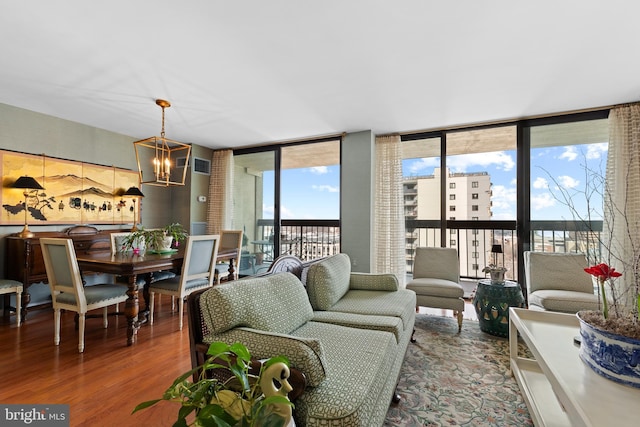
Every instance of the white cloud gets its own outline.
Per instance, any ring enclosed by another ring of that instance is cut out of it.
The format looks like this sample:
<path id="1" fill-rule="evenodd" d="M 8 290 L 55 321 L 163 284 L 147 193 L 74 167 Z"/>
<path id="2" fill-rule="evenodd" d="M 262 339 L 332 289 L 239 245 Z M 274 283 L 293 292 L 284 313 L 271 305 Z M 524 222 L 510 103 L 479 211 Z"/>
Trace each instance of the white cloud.
<path id="1" fill-rule="evenodd" d="M 291 219 L 296 218 L 296 217 L 293 212 L 286 207 L 287 206 L 282 206 L 281 209 L 281 218 L 284 219 Z"/>
<path id="2" fill-rule="evenodd" d="M 532 187 L 536 189 L 544 189 L 548 188 L 548 182 L 545 178 L 539 177 L 538 176 L 532 184 Z"/>
<path id="3" fill-rule="evenodd" d="M 565 176 L 559 176 L 558 179 L 558 183 L 563 187 L 568 189 L 572 188 L 576 188 L 579 184 L 580 182 L 572 177 L 564 175 Z"/>
<path id="4" fill-rule="evenodd" d="M 274 217 L 274 207 L 273 205 L 267 206 L 263 204 L 263 213 L 265 218 L 268 219 L 273 219 Z"/>
<path id="5" fill-rule="evenodd" d="M 558 157 L 561 159 L 566 159 L 570 161 L 572 161 L 576 159 L 578 155 L 576 148 L 577 147 L 571 146 L 567 146 L 566 148 L 565 146 L 565 151 Z"/>
<path id="6" fill-rule="evenodd" d="M 516 204 L 517 200 L 517 191 L 515 187 L 509 188 L 502 185 L 492 185 L 492 194 L 491 200 L 493 204 L 493 208 L 497 210 L 509 210 Z"/>
<path id="7" fill-rule="evenodd" d="M 267 219 L 273 219 L 274 217 L 274 212 L 275 210 L 273 205 L 267 206 L 263 204 L 263 210 L 264 218 Z M 293 212 L 284 206 L 282 207 L 281 208 L 281 218 L 287 219 L 291 219 L 296 218 L 293 213 Z"/>
<path id="8" fill-rule="evenodd" d="M 328 173 L 328 169 L 327 166 L 316 166 L 318 167 L 313 167 L 309 168 L 310 172 L 314 174 L 321 175 L 326 174 Z"/>
<path id="9" fill-rule="evenodd" d="M 530 200 L 531 208 L 534 210 L 540 210 L 546 208 L 552 207 L 556 204 L 556 200 L 548 193 L 545 193 L 540 195 L 532 195 Z"/>
<path id="10" fill-rule="evenodd" d="M 608 150 L 608 143 L 598 143 L 596 144 L 589 144 L 587 148 L 586 158 L 589 159 L 598 159 L 602 157 L 602 154 L 607 152 Z"/>
<path id="11" fill-rule="evenodd" d="M 326 191 L 331 193 L 335 193 L 339 192 L 339 188 L 334 186 L 326 185 L 312 185 L 312 189 L 319 191 Z"/>
<path id="12" fill-rule="evenodd" d="M 497 168 L 505 171 L 509 171 L 515 167 L 515 162 L 511 156 L 503 151 L 498 152 L 481 153 L 452 156 L 447 159 L 447 167 L 453 172 L 465 172 L 471 166 L 478 166 L 487 167 L 493 165 Z"/>
<path id="13" fill-rule="evenodd" d="M 440 157 L 435 157 L 433 158 L 423 158 L 413 161 L 408 167 L 410 173 L 413 174 L 419 175 L 421 171 L 431 168 L 440 166 Z"/>

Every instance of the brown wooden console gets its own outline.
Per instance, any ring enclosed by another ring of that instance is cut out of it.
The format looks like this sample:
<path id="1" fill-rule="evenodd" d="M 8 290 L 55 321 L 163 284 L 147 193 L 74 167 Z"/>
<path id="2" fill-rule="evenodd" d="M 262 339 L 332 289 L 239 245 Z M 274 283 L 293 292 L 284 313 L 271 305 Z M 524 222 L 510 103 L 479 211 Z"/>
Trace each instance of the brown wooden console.
<path id="1" fill-rule="evenodd" d="M 60 232 L 36 232 L 32 238 L 23 238 L 13 235 L 6 237 L 5 268 L 5 278 L 22 282 L 24 286 L 24 291 L 22 295 L 22 320 L 25 321 L 31 296 L 28 289 L 31 284 L 42 282 L 47 282 L 47 277 L 39 240 L 41 237 L 72 238 L 76 253 L 107 252 L 111 250 L 110 236 L 111 232 L 120 232 L 125 230 L 102 230 L 89 226 L 74 226 Z"/>

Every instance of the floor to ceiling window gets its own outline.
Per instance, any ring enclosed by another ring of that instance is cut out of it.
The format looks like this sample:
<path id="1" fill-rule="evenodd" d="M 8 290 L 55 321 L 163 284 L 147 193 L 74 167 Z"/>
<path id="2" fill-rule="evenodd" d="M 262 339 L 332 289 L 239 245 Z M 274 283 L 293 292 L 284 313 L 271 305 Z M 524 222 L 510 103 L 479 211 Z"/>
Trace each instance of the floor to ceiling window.
<path id="1" fill-rule="evenodd" d="M 235 214 L 237 222 L 245 227 L 248 238 L 249 251 L 258 270 L 267 268 L 271 261 L 280 255 L 289 254 L 295 255 L 304 260 L 315 259 L 340 252 L 340 137 L 323 140 L 242 150 L 237 150 L 234 154 L 236 171 L 235 180 Z"/>
<path id="2" fill-rule="evenodd" d="M 603 210 L 603 188 L 608 148 L 608 121 L 605 117 L 591 120 L 583 120 L 564 123 L 541 124 L 530 128 L 530 226 L 531 230 L 529 250 L 548 252 L 579 252 L 587 254 L 592 262 L 599 258 L 599 234 L 602 230 Z"/>
<path id="3" fill-rule="evenodd" d="M 455 247 L 459 252 L 462 277 L 483 278 L 482 268 L 492 262 L 507 267 L 506 278 L 522 281 L 522 254 L 523 250 L 566 251 L 580 251 L 595 259 L 598 253 L 598 234 L 602 226 L 602 185 L 608 144 L 608 110 L 590 112 L 459 129 L 450 129 L 403 136 L 403 163 L 407 252 L 407 272 L 412 272 L 413 252 L 417 246 Z"/>
<path id="4" fill-rule="evenodd" d="M 448 200 L 449 207 L 455 207 L 455 213 L 447 223 L 448 233 L 451 237 L 448 246 L 457 248 L 460 260 L 460 272 L 463 277 L 483 277 L 482 269 L 489 264 L 497 264 L 508 268 L 505 278 L 512 279 L 517 278 L 517 242 L 515 238 L 515 224 L 517 208 L 517 148 L 516 126 L 510 125 L 446 132 L 446 160 Z M 497 246 L 501 252 L 497 253 L 490 252 Z"/>

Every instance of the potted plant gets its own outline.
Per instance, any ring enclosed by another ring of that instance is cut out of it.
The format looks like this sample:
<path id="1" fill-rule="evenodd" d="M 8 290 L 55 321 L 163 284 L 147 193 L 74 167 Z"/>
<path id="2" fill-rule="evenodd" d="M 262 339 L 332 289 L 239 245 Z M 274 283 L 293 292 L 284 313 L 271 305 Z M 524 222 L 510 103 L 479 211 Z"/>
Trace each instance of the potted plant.
<path id="1" fill-rule="evenodd" d="M 146 229 L 143 227 L 138 230 L 132 232 L 124 239 L 124 245 L 126 249 L 133 249 L 144 250 L 145 248 L 156 251 L 166 251 L 171 250 L 172 244 L 178 246 L 180 242 L 184 241 L 188 235 L 185 229 L 178 223 L 173 223 L 164 227 L 155 229 Z"/>
<path id="2" fill-rule="evenodd" d="M 179 376 L 165 392 L 161 398 L 141 403 L 134 408 L 134 413 L 164 400 L 179 403 L 180 407 L 175 425 L 181 426 L 194 425 L 226 427 L 232 426 L 253 427 L 279 427 L 287 425 L 291 419 L 291 411 L 294 405 L 288 400 L 287 395 L 292 389 L 288 382 L 289 372 L 289 361 L 283 356 L 271 358 L 261 364 L 257 375 L 251 373 L 252 362 L 250 352 L 242 343 L 230 345 L 222 342 L 215 342 L 210 345 L 208 352 L 209 358 L 201 365 Z M 193 382 L 189 379 L 196 373 L 198 380 Z M 193 417 L 191 423 L 187 423 L 187 417 Z M 218 371 L 213 375 L 209 375 L 211 370 Z"/>
<path id="3" fill-rule="evenodd" d="M 601 304 L 601 310 L 583 310 L 576 313 L 580 323 L 580 358 L 597 373 L 614 381 L 640 388 L 640 238 L 640 225 L 631 220 L 633 215 L 628 186 L 621 199 L 614 196 L 614 189 L 610 188 L 602 172 L 590 169 L 585 166 L 585 190 L 578 193 L 571 193 L 559 183 L 547 172 L 559 194 L 552 193 L 555 199 L 569 207 L 575 219 L 582 223 L 591 236 L 596 236 L 601 255 L 596 258 L 595 263 L 593 253 L 587 251 L 587 256 L 594 265 L 584 271 L 593 276 L 597 282 Z M 606 219 L 602 237 L 593 229 L 591 217 L 595 214 Z M 578 195 L 584 195 L 587 207 L 585 216 L 574 207 L 579 205 L 574 198 Z M 602 212 L 598 212 L 598 208 L 591 198 L 596 194 L 602 197 Z M 622 234 L 616 232 L 617 229 L 623 230 Z M 613 265 L 622 271 L 617 272 Z"/>
<path id="4" fill-rule="evenodd" d="M 484 274 L 489 273 L 491 282 L 493 284 L 504 284 L 505 280 L 504 276 L 508 268 L 498 266 L 494 264 L 490 264 L 484 267 L 482 271 Z"/>

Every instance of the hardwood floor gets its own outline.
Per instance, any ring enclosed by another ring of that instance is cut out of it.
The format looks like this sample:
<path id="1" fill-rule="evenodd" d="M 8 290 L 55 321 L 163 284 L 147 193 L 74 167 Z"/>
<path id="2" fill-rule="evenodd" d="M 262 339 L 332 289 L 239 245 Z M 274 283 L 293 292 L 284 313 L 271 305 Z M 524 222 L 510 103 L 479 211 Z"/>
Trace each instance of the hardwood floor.
<path id="1" fill-rule="evenodd" d="M 0 316 L 0 377 L 2 381 L 0 392 L 0 403 L 19 404 L 70 404 L 70 426 L 171 426 L 179 408 L 178 404 L 163 402 L 132 415 L 132 410 L 138 403 L 159 398 L 176 377 L 190 369 L 188 328 L 185 314 L 183 331 L 179 331 L 178 314 L 170 311 L 170 298 L 164 297 L 156 307 L 154 326 L 146 324 L 139 329 L 136 344 L 126 347 L 126 319 L 122 316 L 110 316 L 108 329 L 102 329 L 102 318 L 88 318 L 85 333 L 85 352 L 81 354 L 77 352 L 78 336 L 74 326 L 74 313 L 64 313 L 62 317 L 60 346 L 53 345 L 53 313 L 51 309 L 31 310 L 27 320 L 20 328 L 16 327 L 15 316 L 11 316 L 10 323 Z M 451 317 L 452 311 L 420 307 L 421 313 Z M 464 318 L 475 320 L 475 313 L 472 305 L 467 301 Z"/>
<path id="2" fill-rule="evenodd" d="M 6 318 L 0 318 L 0 376 L 2 383 L 0 390 L 0 402 L 11 404 L 70 404 L 70 426 L 171 426 L 180 405 L 165 402 L 131 415 L 133 408 L 139 403 L 160 397 L 176 377 L 190 369 L 188 328 L 185 314 L 183 331 L 179 331 L 178 314 L 170 311 L 170 298 L 164 297 L 161 304 L 156 303 L 156 309 L 154 325 L 145 324 L 139 329 L 136 344 L 126 346 L 126 321 L 124 316 L 109 316 L 109 327 L 103 330 L 101 318 L 91 318 L 86 321 L 84 354 L 78 353 L 78 335 L 74 325 L 74 313 L 64 313 L 62 317 L 60 346 L 53 344 L 53 313 L 51 309 L 31 310 L 26 322 L 18 329 L 12 314 L 9 325 Z"/>

